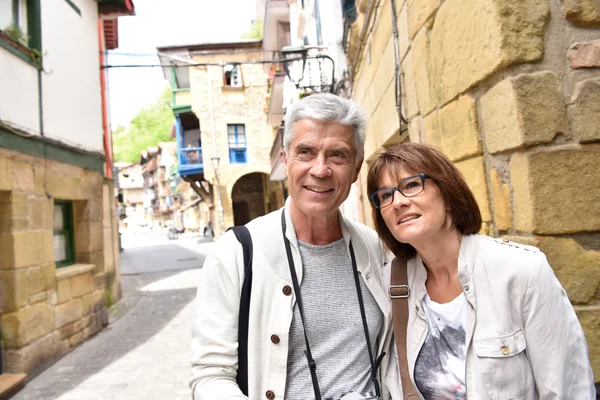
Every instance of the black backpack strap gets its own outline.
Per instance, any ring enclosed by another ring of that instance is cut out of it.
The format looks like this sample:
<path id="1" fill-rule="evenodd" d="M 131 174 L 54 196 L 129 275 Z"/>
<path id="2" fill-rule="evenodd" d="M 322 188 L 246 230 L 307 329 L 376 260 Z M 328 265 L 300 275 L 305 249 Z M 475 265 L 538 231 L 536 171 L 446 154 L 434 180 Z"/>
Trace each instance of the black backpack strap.
<path id="1" fill-rule="evenodd" d="M 228 229 L 232 229 L 238 241 L 242 244 L 244 260 L 245 272 L 241 293 L 238 326 L 238 360 L 237 383 L 244 395 L 248 396 L 248 334 L 252 279 L 252 270 L 253 248 L 251 236 L 246 226 L 235 226 Z"/>

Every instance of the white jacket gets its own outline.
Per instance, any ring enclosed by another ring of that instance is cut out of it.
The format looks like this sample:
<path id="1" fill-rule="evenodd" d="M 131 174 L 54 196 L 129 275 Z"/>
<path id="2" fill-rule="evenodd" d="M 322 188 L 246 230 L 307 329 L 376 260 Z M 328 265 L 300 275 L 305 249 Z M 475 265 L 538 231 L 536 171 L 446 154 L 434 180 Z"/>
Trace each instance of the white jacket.
<path id="1" fill-rule="evenodd" d="M 462 240 L 458 264 L 459 279 L 470 306 L 468 318 L 466 369 L 466 386 L 468 399 L 574 399 L 581 400 L 596 399 L 593 375 L 589 361 L 586 340 L 581 326 L 565 292 L 548 263 L 544 254 L 537 248 L 480 235 L 465 235 Z M 419 256 L 408 261 L 408 281 L 411 291 L 409 299 L 409 318 L 407 330 L 407 354 L 410 376 L 414 383 L 415 363 L 428 332 L 428 324 L 421 304 L 425 295 L 426 271 Z M 393 399 L 402 399 L 397 366 L 390 366 L 387 379 Z M 384 270 L 386 287 L 389 287 L 390 269 L 389 263 Z M 390 385 L 394 381 L 399 383 L 395 388 Z"/>
<path id="2" fill-rule="evenodd" d="M 192 338 L 192 374 L 190 385 L 195 400 L 245 399 L 236 383 L 237 364 L 238 316 L 241 289 L 244 276 L 243 255 L 242 248 L 232 232 L 227 232 L 217 240 L 213 254 L 206 259 L 200 279 L 195 307 Z M 284 294 L 284 287 L 293 288 L 281 230 L 281 209 L 247 223 L 253 242 L 253 280 L 250 309 L 248 353 L 249 399 L 265 399 L 267 391 L 272 391 L 276 399 L 282 399 L 285 394 L 289 336 L 296 296 Z M 360 224 L 343 218 L 340 212 L 342 232 L 347 245 L 352 240 L 359 272 L 382 311 L 384 322 L 379 335 L 378 356 L 389 348 L 391 341 L 391 307 L 387 293 L 383 290 L 382 281 L 385 252 L 374 231 Z M 286 208 L 286 235 L 290 242 L 299 281 L 302 282 L 302 265 L 295 231 L 289 213 Z M 380 371 L 387 371 L 390 357 L 388 353 L 382 361 Z M 385 383 L 381 383 L 383 399 L 389 399 Z M 279 343 L 272 343 L 271 335 L 278 335 Z"/>

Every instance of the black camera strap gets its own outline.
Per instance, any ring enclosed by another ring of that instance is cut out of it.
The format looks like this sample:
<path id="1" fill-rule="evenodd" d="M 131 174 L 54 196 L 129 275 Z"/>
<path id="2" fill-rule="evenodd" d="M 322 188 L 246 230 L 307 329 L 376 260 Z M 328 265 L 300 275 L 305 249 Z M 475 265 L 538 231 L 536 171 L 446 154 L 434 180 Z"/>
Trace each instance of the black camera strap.
<path id="1" fill-rule="evenodd" d="M 310 371 L 315 396 L 315 400 L 322 400 L 316 372 L 316 363 L 312 355 L 307 335 L 302 303 L 300 287 L 298 280 L 291 250 L 291 246 L 289 241 L 286 236 L 286 231 L 285 210 L 282 210 L 281 220 L 283 237 L 295 294 L 304 334 L 306 345 L 305 355 L 307 359 Z M 377 397 L 381 396 L 379 383 L 377 379 L 377 363 L 373 356 L 373 353 L 370 342 L 369 332 L 360 282 L 359 273 L 357 267 L 355 255 L 351 241 L 350 240 L 349 247 L 358 298 L 361 314 L 367 345 L 371 367 L 371 377 L 373 381 Z"/>

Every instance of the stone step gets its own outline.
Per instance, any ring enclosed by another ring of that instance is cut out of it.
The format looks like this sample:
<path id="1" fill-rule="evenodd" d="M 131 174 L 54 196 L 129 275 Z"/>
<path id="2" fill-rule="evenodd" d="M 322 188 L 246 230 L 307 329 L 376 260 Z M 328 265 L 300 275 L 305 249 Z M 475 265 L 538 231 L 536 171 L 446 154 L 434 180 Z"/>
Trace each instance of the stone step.
<path id="1" fill-rule="evenodd" d="M 27 376 L 28 375 L 23 373 L 17 374 L 12 374 L 6 373 L 4 374 L 0 374 L 0 400 L 6 400 L 18 390 L 22 387 Z"/>

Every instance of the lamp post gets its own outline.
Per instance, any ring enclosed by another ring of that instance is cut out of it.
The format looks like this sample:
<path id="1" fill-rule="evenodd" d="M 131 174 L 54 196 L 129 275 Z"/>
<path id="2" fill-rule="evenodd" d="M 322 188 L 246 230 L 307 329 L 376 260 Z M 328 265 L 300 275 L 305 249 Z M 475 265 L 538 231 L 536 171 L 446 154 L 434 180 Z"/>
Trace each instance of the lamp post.
<path id="1" fill-rule="evenodd" d="M 218 215 L 219 221 L 219 232 L 221 235 L 224 231 L 224 223 L 223 208 L 221 198 L 219 171 L 219 167 L 220 157 L 211 157 L 212 162 L 214 170 L 216 183 L 216 208 Z"/>

